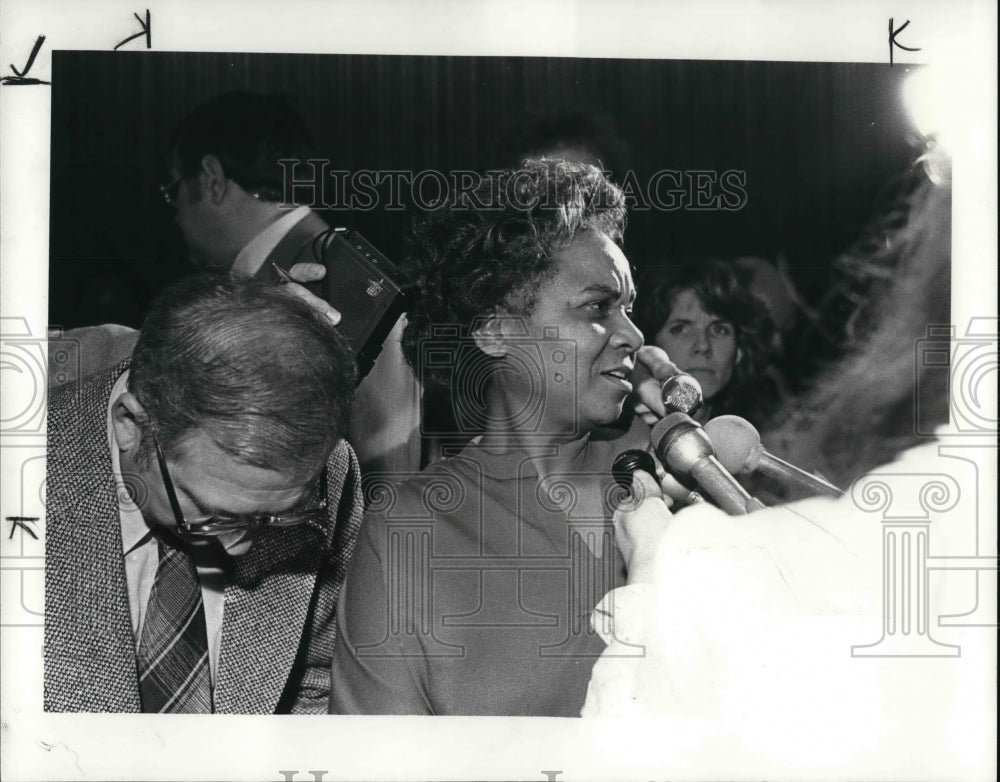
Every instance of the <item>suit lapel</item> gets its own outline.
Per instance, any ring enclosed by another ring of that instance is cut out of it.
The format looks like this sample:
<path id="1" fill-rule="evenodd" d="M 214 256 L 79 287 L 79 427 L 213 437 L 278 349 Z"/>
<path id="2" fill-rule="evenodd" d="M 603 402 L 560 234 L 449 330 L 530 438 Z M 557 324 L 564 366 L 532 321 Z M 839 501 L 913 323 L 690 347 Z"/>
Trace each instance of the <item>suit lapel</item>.
<path id="1" fill-rule="evenodd" d="M 236 563 L 231 580 L 226 589 L 220 654 L 214 695 L 215 711 L 226 713 L 274 713 L 292 669 L 302 638 L 321 561 L 327 548 L 321 527 L 299 528 L 273 531 L 256 540 L 250 552 Z"/>
<path id="2" fill-rule="evenodd" d="M 128 362 L 62 394 L 54 393 L 50 405 L 49 436 L 49 466 L 47 480 L 45 669 L 45 701 L 47 710 L 128 712 L 140 710 L 134 640 L 131 625 L 117 498 L 107 437 L 107 407 L 112 385 Z"/>
<path id="3" fill-rule="evenodd" d="M 215 711 L 222 713 L 274 713 L 296 663 L 315 595 L 318 573 L 330 555 L 332 545 L 337 547 L 333 557 L 340 578 L 353 549 L 360 517 L 360 496 L 356 488 L 357 464 L 347 443 L 341 440 L 327 461 L 327 501 L 329 510 L 325 521 L 282 530 L 273 530 L 260 537 L 245 556 L 235 560 L 231 578 L 226 590 L 220 655 L 214 697 Z"/>

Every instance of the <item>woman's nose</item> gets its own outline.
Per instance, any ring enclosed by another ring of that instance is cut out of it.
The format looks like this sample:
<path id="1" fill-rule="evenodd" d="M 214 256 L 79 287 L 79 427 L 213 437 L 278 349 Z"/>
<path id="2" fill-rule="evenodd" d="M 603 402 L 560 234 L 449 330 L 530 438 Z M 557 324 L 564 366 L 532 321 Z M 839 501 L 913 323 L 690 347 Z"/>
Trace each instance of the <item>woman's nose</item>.
<path id="1" fill-rule="evenodd" d="M 706 334 L 700 332 L 695 335 L 692 345 L 692 352 L 698 354 L 711 355 L 712 350 L 711 343 Z"/>
<path id="2" fill-rule="evenodd" d="M 641 331 L 627 315 L 623 315 L 622 321 L 616 331 L 617 340 L 619 344 L 626 346 L 633 352 L 642 347 L 644 343 L 644 337 Z"/>

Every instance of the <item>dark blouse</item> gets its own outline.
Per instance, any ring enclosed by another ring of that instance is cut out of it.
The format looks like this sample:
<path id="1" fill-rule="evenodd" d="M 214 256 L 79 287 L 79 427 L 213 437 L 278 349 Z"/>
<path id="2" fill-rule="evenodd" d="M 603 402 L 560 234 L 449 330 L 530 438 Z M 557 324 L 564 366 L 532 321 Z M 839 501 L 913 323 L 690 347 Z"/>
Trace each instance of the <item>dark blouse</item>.
<path id="1" fill-rule="evenodd" d="M 474 443 L 455 456 L 440 461 L 402 485 L 368 486 L 368 511 L 338 607 L 337 645 L 333 660 L 331 709 L 333 713 L 579 716 L 592 667 L 606 646 L 589 624 L 591 610 L 607 592 L 625 583 L 624 567 L 614 543 L 610 514 L 621 495 L 610 475 L 611 463 L 622 450 L 648 444 L 648 430 L 638 421 L 630 432 L 588 442 L 568 472 L 540 477 L 526 453 L 493 453 Z"/>

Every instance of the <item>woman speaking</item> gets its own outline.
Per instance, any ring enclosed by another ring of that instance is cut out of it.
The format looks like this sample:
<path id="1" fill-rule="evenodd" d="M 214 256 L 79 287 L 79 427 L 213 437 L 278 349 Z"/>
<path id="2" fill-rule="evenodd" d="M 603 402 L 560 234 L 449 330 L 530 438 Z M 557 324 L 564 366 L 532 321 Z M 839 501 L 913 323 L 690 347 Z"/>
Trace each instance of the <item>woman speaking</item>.
<path id="1" fill-rule="evenodd" d="M 620 248 L 625 220 L 624 194 L 590 164 L 542 159 L 526 161 L 519 170 L 488 174 L 480 187 L 430 215 L 416 230 L 410 270 L 420 289 L 409 311 L 403 349 L 421 379 L 450 390 L 454 419 L 471 441 L 415 476 L 390 476 L 367 487 L 368 513 L 339 606 L 331 710 L 336 713 L 571 716 L 580 714 L 592 667 L 605 645 L 589 624 L 590 612 L 603 595 L 625 581 L 610 522 L 616 488 L 609 473 L 615 456 L 628 448 L 648 446 L 648 430 L 640 420 L 616 428 L 637 377 L 633 373 L 643 338 L 630 317 L 635 292 L 629 265 Z"/>

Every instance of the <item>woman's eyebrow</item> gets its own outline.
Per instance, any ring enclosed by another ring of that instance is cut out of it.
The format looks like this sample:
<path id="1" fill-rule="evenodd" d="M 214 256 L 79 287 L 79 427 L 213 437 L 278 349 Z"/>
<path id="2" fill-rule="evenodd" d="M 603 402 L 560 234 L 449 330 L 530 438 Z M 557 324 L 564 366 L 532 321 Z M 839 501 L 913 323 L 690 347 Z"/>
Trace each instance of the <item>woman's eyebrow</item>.
<path id="1" fill-rule="evenodd" d="M 622 297 L 623 293 L 623 288 L 602 283 L 596 283 L 587 286 L 581 290 L 580 295 L 584 295 L 596 293 L 615 299 Z M 629 304 L 633 303 L 636 299 L 637 293 L 636 289 L 632 287 L 629 292 L 628 299 Z"/>
<path id="2" fill-rule="evenodd" d="M 621 296 L 619 288 L 601 283 L 596 283 L 587 286 L 581 290 L 581 294 L 592 293 L 599 293 L 615 297 Z"/>

